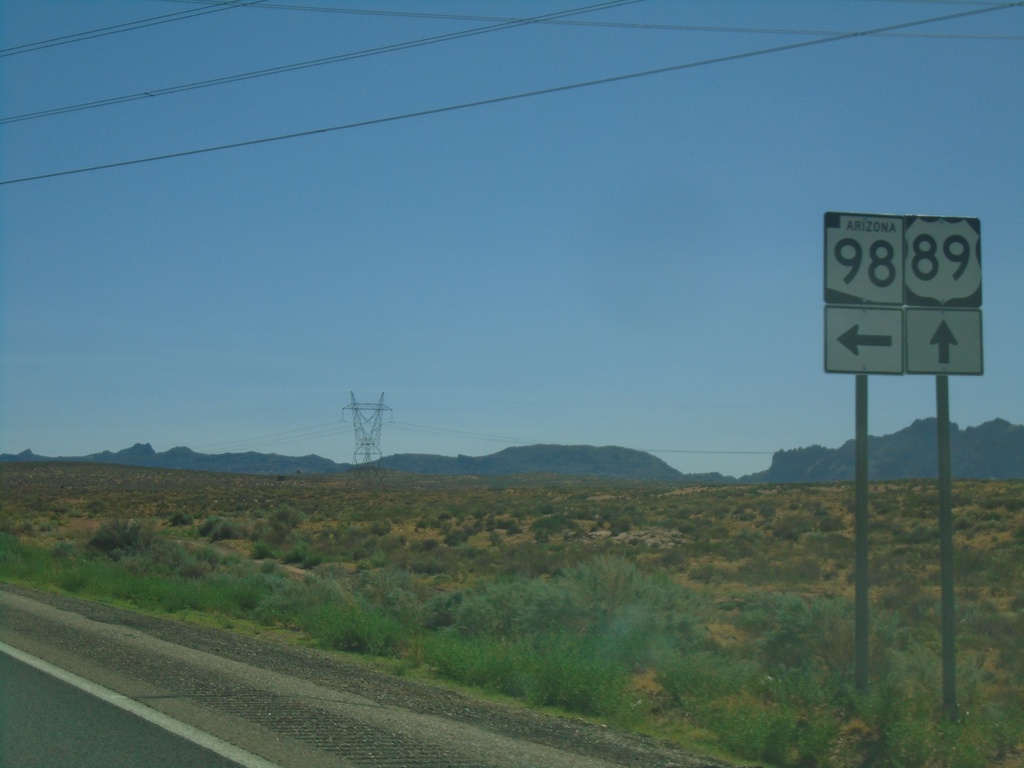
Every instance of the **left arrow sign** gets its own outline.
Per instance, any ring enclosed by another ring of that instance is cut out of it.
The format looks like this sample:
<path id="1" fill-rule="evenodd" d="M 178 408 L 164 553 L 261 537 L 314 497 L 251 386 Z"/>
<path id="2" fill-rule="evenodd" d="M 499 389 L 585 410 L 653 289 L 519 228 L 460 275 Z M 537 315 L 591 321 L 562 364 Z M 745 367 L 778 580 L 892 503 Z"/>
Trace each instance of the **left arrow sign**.
<path id="1" fill-rule="evenodd" d="M 865 373 L 902 374 L 904 370 L 904 343 L 903 310 L 899 308 L 841 306 L 827 305 L 825 309 L 825 371 L 832 373 Z"/>
<path id="2" fill-rule="evenodd" d="M 859 333 L 859 324 L 855 324 L 836 339 L 855 355 L 859 355 L 859 346 L 888 347 L 892 347 L 892 335 L 872 335 Z"/>

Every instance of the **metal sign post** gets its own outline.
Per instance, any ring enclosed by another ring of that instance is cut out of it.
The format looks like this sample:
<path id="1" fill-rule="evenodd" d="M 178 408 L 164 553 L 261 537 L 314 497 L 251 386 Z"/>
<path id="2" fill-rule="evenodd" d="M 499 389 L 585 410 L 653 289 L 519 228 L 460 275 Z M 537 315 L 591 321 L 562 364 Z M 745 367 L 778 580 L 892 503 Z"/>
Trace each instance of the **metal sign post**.
<path id="1" fill-rule="evenodd" d="M 868 574 L 868 475 L 867 467 L 868 445 L 867 413 L 868 401 L 868 375 L 859 373 L 856 377 L 855 434 L 856 469 L 855 474 L 855 685 L 857 690 L 865 690 L 868 686 L 869 677 L 868 672 L 869 589 Z"/>
<path id="2" fill-rule="evenodd" d="M 937 418 L 938 424 L 938 463 L 940 562 L 942 657 L 943 680 L 943 706 L 949 720 L 955 723 L 958 719 L 958 707 L 956 689 L 955 614 L 953 562 L 953 529 L 951 505 L 951 463 L 948 379 L 947 375 L 937 375 L 936 380 Z"/>
<path id="3" fill-rule="evenodd" d="M 982 375 L 983 369 L 981 307 L 981 235 L 979 219 L 826 212 L 825 217 L 824 260 L 825 338 L 824 352 L 826 373 L 856 373 L 855 568 L 855 685 L 861 691 L 868 687 L 868 479 L 867 374 L 935 374 L 937 406 L 943 704 L 948 719 L 957 721 L 952 504 L 948 374 Z"/>

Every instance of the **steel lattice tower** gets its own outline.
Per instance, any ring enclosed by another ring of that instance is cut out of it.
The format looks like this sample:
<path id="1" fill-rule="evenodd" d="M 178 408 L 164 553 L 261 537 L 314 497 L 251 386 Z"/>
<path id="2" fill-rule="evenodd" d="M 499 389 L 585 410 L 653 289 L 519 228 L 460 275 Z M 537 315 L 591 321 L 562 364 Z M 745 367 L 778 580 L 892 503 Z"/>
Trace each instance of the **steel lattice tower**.
<path id="1" fill-rule="evenodd" d="M 354 461 L 357 470 L 366 472 L 367 481 L 378 479 L 381 473 L 381 461 L 382 455 L 380 444 L 384 413 L 393 410 L 384 404 L 384 392 L 376 403 L 361 403 L 356 400 L 354 392 L 350 392 L 351 402 L 343 410 L 351 410 L 356 444 L 355 446 Z"/>

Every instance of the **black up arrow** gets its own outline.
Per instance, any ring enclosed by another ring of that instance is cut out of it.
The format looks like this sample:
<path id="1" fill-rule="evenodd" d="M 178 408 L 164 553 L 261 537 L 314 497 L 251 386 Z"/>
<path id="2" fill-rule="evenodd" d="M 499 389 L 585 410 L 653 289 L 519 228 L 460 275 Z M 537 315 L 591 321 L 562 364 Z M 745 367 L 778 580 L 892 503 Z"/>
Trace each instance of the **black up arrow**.
<path id="1" fill-rule="evenodd" d="M 930 345 L 938 345 L 939 349 L 939 364 L 947 364 L 950 362 L 949 358 L 950 346 L 959 344 L 957 340 L 944 320 L 940 324 L 930 341 Z"/>
<path id="2" fill-rule="evenodd" d="M 874 335 L 863 335 L 859 334 L 859 324 L 856 324 L 838 338 L 838 341 L 851 351 L 855 356 L 859 354 L 858 346 L 867 346 L 892 347 L 892 336 Z"/>

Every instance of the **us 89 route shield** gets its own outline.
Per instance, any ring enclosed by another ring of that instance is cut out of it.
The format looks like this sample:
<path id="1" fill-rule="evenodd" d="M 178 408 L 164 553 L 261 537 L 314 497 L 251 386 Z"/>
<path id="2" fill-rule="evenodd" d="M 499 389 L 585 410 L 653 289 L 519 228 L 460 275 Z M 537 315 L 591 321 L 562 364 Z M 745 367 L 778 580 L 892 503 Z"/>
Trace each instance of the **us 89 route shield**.
<path id="1" fill-rule="evenodd" d="M 905 303 L 910 306 L 928 306 L 954 308 L 978 308 L 982 302 L 981 279 L 981 244 L 980 221 L 976 218 L 908 216 L 905 221 Z"/>

